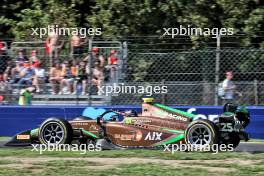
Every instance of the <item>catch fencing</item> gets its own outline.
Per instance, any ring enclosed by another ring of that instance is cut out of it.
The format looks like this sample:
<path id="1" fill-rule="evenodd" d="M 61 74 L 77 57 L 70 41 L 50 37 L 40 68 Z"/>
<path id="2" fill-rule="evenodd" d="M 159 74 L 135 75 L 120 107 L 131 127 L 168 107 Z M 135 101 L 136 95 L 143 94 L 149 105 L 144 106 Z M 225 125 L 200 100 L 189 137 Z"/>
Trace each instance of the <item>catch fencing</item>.
<path id="1" fill-rule="evenodd" d="M 159 100 L 168 104 L 185 105 L 222 105 L 222 98 L 218 96 L 218 88 L 225 78 L 225 73 L 228 71 L 232 71 L 234 75 L 233 81 L 236 86 L 236 90 L 234 98 L 235 103 L 251 105 L 260 105 L 264 104 L 263 95 L 264 73 L 264 49 L 224 49 L 220 50 L 214 49 L 207 49 L 205 50 L 195 50 L 181 51 L 166 53 L 146 53 L 142 52 L 138 53 L 132 52 L 128 53 L 128 57 L 126 71 L 126 81 L 144 85 L 152 84 L 155 85 L 166 85 L 168 88 L 168 93 L 161 95 L 153 95 Z M 113 98 L 118 100 L 113 103 L 128 104 L 139 103 L 142 96 L 128 95 L 123 95 L 123 99 L 121 96 Z M 128 100 L 124 97 L 130 96 Z"/>
<path id="2" fill-rule="evenodd" d="M 236 87 L 235 103 L 249 105 L 264 105 L 264 49 L 238 48 L 229 48 L 217 49 L 213 48 L 196 50 L 181 50 L 161 52 L 160 50 L 155 51 L 143 50 L 129 50 L 126 42 L 112 41 L 94 41 L 90 40 L 84 46 L 84 55 L 80 56 L 79 60 L 90 54 L 92 47 L 98 47 L 102 56 L 107 60 L 110 50 L 114 49 L 118 51 L 118 56 L 117 79 L 109 79 L 108 75 L 104 81 L 103 86 L 112 85 L 116 83 L 128 85 L 155 86 L 167 86 L 167 93 L 163 94 L 141 94 L 125 93 L 104 95 L 98 95 L 98 89 L 88 81 L 89 85 L 88 95 L 51 95 L 51 86 L 48 81 L 42 85 L 44 91 L 35 95 L 33 99 L 36 104 L 59 104 L 63 103 L 76 104 L 106 104 L 110 105 L 133 104 L 140 104 L 142 98 L 148 96 L 154 97 L 158 101 L 166 104 L 175 105 L 222 105 L 222 99 L 218 95 L 218 86 L 225 78 L 225 72 L 231 71 L 235 74 L 233 80 Z M 49 56 L 45 51 L 45 42 L 13 42 L 10 49 L 5 55 L 1 53 L 1 61 L 0 66 L 3 71 L 6 67 L 8 63 L 2 60 L 15 60 L 18 49 L 25 49 L 29 58 L 32 50 L 37 50 L 37 55 L 43 63 L 48 77 L 49 71 L 51 64 Z M 1 103 L 12 104 L 16 104 L 19 96 L 19 90 L 15 89 L 15 85 L 1 81 L 1 87 L 0 92 L 4 99 Z M 69 41 L 65 41 L 66 44 L 60 52 L 60 60 L 72 59 L 69 46 Z"/>

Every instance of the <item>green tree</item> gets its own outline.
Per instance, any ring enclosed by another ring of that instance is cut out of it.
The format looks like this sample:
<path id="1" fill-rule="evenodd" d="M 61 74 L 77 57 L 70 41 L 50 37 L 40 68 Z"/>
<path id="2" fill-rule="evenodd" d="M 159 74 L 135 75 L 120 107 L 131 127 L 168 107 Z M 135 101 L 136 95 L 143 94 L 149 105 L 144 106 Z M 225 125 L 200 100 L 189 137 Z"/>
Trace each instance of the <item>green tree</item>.
<path id="1" fill-rule="evenodd" d="M 54 0 L 40 1 L 42 0 L 29 0 L 25 2 L 27 5 L 25 6 L 20 3 L 13 3 L 11 2 L 6 4 L 5 8 L 5 14 L 0 19 L 0 24 L 10 27 L 9 36 L 13 36 L 17 39 L 21 40 L 22 39 L 27 39 L 38 38 L 38 36 L 31 36 L 32 31 L 31 28 L 35 28 L 46 27 L 49 25 L 56 24 L 62 27 L 75 27 L 77 19 L 79 16 L 76 9 L 74 9 L 75 5 L 74 1 L 70 2 Z M 13 12 L 12 16 L 8 15 Z M 20 8 L 23 6 L 23 9 Z"/>

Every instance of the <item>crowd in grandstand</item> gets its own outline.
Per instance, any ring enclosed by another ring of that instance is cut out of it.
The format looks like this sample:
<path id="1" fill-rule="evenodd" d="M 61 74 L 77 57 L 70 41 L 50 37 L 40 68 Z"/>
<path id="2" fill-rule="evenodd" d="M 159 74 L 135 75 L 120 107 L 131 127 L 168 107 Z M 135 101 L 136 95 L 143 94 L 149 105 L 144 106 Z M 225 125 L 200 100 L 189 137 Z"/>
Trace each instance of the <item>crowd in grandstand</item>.
<path id="1" fill-rule="evenodd" d="M 15 85 L 19 88 L 23 88 L 33 86 L 36 88 L 36 93 L 41 93 L 47 83 L 51 84 L 52 91 L 51 92 L 53 95 L 58 94 L 76 94 L 87 95 L 87 86 L 94 85 L 98 88 L 102 85 L 105 78 L 105 70 L 109 70 L 110 78 L 115 70 L 116 72 L 117 64 L 117 59 L 116 55 L 117 51 L 112 49 L 110 52 L 108 59 L 99 54 L 99 48 L 92 48 L 91 54 L 88 54 L 80 59 L 76 59 L 76 56 L 83 56 L 83 43 L 88 41 L 79 40 L 81 39 L 77 36 L 73 36 L 71 39 L 71 51 L 68 57 L 61 59 L 59 53 L 55 49 L 57 46 L 56 36 L 49 36 L 45 45 L 46 47 L 46 51 L 52 59 L 52 65 L 48 67 L 38 55 L 38 50 L 30 50 L 30 57 L 26 57 L 26 49 L 21 49 L 17 50 L 17 56 L 13 57 L 7 55 L 6 48 L 2 47 L 0 49 L 0 76 L 1 88 L 7 84 Z"/>

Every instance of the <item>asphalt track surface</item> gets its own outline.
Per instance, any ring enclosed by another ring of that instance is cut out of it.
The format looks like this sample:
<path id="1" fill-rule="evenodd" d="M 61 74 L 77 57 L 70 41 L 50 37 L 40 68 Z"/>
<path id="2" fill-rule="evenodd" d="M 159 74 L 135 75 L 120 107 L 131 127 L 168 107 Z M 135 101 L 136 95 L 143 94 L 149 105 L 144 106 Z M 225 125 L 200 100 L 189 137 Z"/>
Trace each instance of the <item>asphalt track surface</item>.
<path id="1" fill-rule="evenodd" d="M 264 142 L 241 142 L 239 145 L 234 151 L 238 152 L 242 152 L 259 153 L 264 153 Z M 18 148 L 16 147 L 7 147 L 3 145 L 8 141 L 0 141 L 0 148 Z M 20 146 L 19 148 L 21 148 Z"/>

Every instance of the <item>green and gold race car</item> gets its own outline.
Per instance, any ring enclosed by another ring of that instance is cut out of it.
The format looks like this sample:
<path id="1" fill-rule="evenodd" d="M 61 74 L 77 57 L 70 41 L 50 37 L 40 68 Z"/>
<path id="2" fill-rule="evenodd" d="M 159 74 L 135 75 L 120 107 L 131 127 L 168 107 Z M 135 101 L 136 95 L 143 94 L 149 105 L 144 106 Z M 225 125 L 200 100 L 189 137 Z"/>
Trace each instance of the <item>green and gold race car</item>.
<path id="1" fill-rule="evenodd" d="M 234 148 L 239 144 L 240 140 L 249 140 L 248 135 L 244 130 L 250 121 L 249 112 L 243 107 L 239 107 L 232 104 L 226 104 L 222 113 L 214 122 L 204 119 L 196 118 L 196 115 L 179 110 L 157 103 L 151 98 L 145 98 L 142 104 L 142 111 L 139 115 L 136 111 L 119 112 L 110 110 L 106 111 L 95 119 L 81 116 L 69 121 L 54 117 L 49 118 L 42 123 L 40 127 L 22 132 L 14 136 L 6 145 L 9 146 L 18 146 L 36 144 L 70 144 L 75 141 L 80 144 L 100 143 L 104 149 L 127 148 L 153 148 L 171 144 L 177 144 L 181 143 L 193 145 L 201 147 L 207 145 L 211 146 L 215 144 L 232 144 Z M 105 114 L 114 113 L 109 120 L 104 120 Z M 121 114 L 125 118 L 121 121 L 118 121 L 117 114 Z"/>

